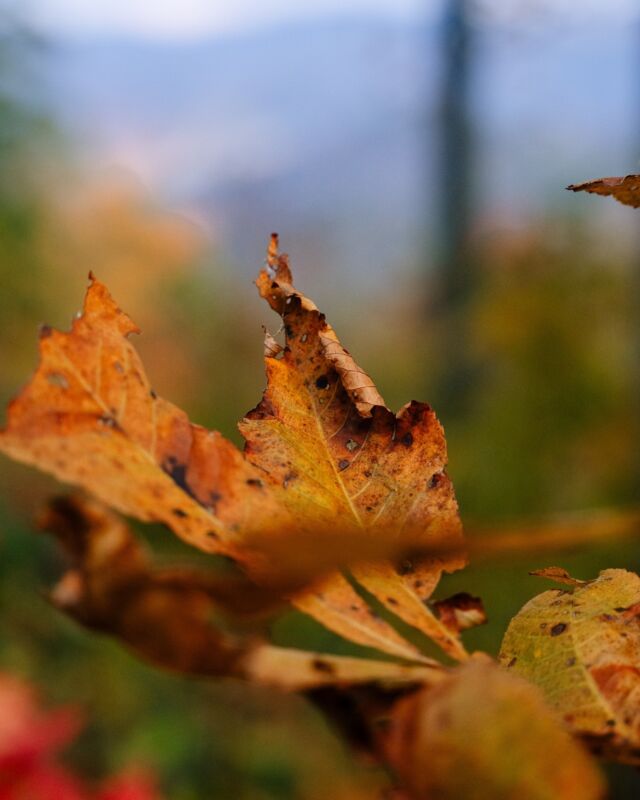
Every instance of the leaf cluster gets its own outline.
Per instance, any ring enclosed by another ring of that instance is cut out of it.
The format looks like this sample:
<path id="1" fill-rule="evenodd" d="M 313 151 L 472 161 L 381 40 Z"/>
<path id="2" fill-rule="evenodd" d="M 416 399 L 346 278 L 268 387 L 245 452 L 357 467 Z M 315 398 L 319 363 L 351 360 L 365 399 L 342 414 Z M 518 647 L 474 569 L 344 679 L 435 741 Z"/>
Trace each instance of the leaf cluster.
<path id="1" fill-rule="evenodd" d="M 259 404 L 240 421 L 243 451 L 219 434 L 192 423 L 179 408 L 155 394 L 130 337 L 139 330 L 99 281 L 92 277 L 83 308 L 68 334 L 45 327 L 40 334 L 40 363 L 32 379 L 10 406 L 7 425 L 0 433 L 0 450 L 86 492 L 54 501 L 39 521 L 66 549 L 70 566 L 50 593 L 52 603 L 86 627 L 115 637 L 145 660 L 180 673 L 237 679 L 309 695 L 360 748 L 391 768 L 400 798 L 600 798 L 606 791 L 598 766 L 588 752 L 636 765 L 640 758 L 640 724 L 637 712 L 640 683 L 640 578 L 623 570 L 606 570 L 594 581 L 580 582 L 556 567 L 541 574 L 570 588 L 544 593 L 526 605 L 509 626 L 498 661 L 465 648 L 462 632 L 487 620 L 481 601 L 466 593 L 436 602 L 432 597 L 443 573 L 463 568 L 467 560 L 454 490 L 446 471 L 447 455 L 443 429 L 430 405 L 412 401 L 395 414 L 387 408 L 372 379 L 355 362 L 315 304 L 294 287 L 287 257 L 279 254 L 275 235 L 256 283 L 261 296 L 282 319 L 281 331 L 264 336 L 267 387 Z M 278 647 L 270 642 L 265 623 L 292 605 L 337 634 L 378 653 L 376 657 L 347 657 Z M 238 568 L 230 573 L 157 564 L 116 511 L 142 521 L 163 523 L 193 548 L 229 559 Z M 435 659 L 406 632 L 412 627 L 442 652 Z"/>

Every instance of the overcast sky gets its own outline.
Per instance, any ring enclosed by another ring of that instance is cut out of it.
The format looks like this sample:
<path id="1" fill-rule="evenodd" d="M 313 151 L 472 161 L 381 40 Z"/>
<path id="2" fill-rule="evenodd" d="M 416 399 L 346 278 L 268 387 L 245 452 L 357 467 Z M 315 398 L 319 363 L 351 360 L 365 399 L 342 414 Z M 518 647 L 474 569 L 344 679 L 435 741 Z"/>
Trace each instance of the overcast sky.
<path id="1" fill-rule="evenodd" d="M 29 17 L 47 31 L 79 35 L 94 33 L 142 36 L 146 38 L 185 39 L 244 31 L 303 19 L 367 13 L 399 18 L 438 15 L 443 0 L 7 0 L 22 12 L 29 8 Z M 490 8 L 495 16 L 508 18 L 536 15 L 543 9 L 572 17 L 572 21 L 593 22 L 595 17 L 618 18 L 635 14 L 638 8 L 637 0 L 475 0 Z"/>

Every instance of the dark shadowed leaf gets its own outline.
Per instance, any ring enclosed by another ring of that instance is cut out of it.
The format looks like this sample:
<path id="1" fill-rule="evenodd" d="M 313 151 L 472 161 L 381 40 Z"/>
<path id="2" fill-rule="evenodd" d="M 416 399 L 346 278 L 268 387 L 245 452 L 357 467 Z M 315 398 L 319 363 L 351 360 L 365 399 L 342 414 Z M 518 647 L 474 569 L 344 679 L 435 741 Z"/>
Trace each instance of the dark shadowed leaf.
<path id="1" fill-rule="evenodd" d="M 400 700 L 391 715 L 386 742 L 387 755 L 413 800 L 545 800 L 596 800 L 604 796 L 604 784 L 597 768 L 580 745 L 573 740 L 546 705 L 540 691 L 523 680 L 504 671 L 492 662 L 474 659 L 453 671 L 448 679 Z"/>
<path id="2" fill-rule="evenodd" d="M 395 685 L 437 681 L 444 673 L 435 662 L 416 667 L 364 659 L 340 657 L 274 647 L 259 639 L 234 636 L 222 631 L 216 624 L 218 612 L 240 604 L 239 598 L 231 603 L 227 594 L 221 597 L 217 584 L 208 573 L 155 567 L 122 520 L 96 503 L 74 498 L 65 498 L 54 502 L 41 524 L 55 534 L 70 555 L 72 565 L 51 593 L 53 603 L 84 626 L 114 636 L 143 658 L 157 665 L 187 674 L 222 677 L 229 676 L 286 689 L 297 690 L 326 685 L 344 685 L 376 683 Z"/>

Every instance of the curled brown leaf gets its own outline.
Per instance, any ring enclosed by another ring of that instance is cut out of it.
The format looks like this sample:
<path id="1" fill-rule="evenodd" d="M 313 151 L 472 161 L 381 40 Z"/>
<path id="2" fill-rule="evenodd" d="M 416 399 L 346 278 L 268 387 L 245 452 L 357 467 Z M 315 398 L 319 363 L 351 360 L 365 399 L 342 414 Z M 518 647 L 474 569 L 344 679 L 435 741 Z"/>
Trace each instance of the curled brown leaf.
<path id="1" fill-rule="evenodd" d="M 192 675 L 236 678 L 289 690 L 304 690 L 325 685 L 348 686 L 362 684 L 397 686 L 436 682 L 444 673 L 434 661 L 418 667 L 365 659 L 341 657 L 275 647 L 259 638 L 233 635 L 222 630 L 216 622 L 220 611 L 242 606 L 241 597 L 230 600 L 208 573 L 196 570 L 157 568 L 123 521 L 97 503 L 76 497 L 58 499 L 42 517 L 41 524 L 56 535 L 70 555 L 71 566 L 50 594 L 53 603 L 84 626 L 115 637 L 141 657 L 161 667 Z"/>
<path id="2" fill-rule="evenodd" d="M 640 207 L 640 175 L 636 174 L 630 174 L 623 177 L 609 177 L 597 179 L 577 184 L 572 184 L 566 187 L 569 190 L 576 192 L 585 192 L 612 197 L 621 203 L 636 208 Z"/>
<path id="3" fill-rule="evenodd" d="M 487 623 L 487 615 L 482 600 L 465 592 L 455 594 L 449 598 L 435 602 L 434 607 L 440 619 L 445 626 L 456 633 Z"/>

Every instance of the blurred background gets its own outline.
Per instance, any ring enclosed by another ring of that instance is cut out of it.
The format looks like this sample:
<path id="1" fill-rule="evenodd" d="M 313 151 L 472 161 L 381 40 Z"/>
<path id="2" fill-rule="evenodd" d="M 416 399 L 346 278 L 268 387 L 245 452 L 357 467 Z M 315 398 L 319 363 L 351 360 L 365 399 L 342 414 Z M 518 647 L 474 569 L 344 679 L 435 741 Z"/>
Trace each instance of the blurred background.
<path id="1" fill-rule="evenodd" d="M 154 386 L 197 420 L 239 441 L 234 423 L 259 400 L 263 385 L 261 322 L 277 330 L 252 285 L 273 229 L 292 258 L 297 285 L 326 312 L 340 336 L 395 409 L 412 398 L 430 401 L 446 427 L 452 477 L 468 525 L 535 520 L 553 512 L 635 505 L 640 474 L 640 213 L 607 200 L 564 192 L 567 183 L 640 171 L 640 7 L 631 0 L 281 0 L 91 0 L 0 0 L 0 398 L 4 406 L 36 364 L 36 328 L 42 321 L 66 328 L 80 303 L 91 268 L 144 330 L 138 342 Z M 136 763 L 153 770 L 167 798 L 257 800 L 369 797 L 382 778 L 347 752 L 308 703 L 229 683 L 194 682 L 153 672 L 113 644 L 79 630 L 50 609 L 41 594 L 60 570 L 55 550 L 34 532 L 33 517 L 56 484 L 3 458 L 0 464 L 0 668 L 36 682 L 50 701 L 82 704 L 89 725 L 68 756 L 90 778 Z M 484 597 L 491 625 L 468 634 L 469 645 L 496 652 L 508 620 L 530 596 L 546 588 L 526 571 L 556 561 L 585 579 L 607 566 L 640 570 L 640 555 L 632 543 L 605 541 L 588 549 L 475 566 L 442 582 L 441 597 L 463 589 Z M 275 641 L 342 652 L 356 650 L 293 613 L 273 626 Z M 636 797 L 640 784 L 632 771 L 612 769 L 616 797 Z M 186 556 L 163 531 L 144 530 L 160 551 Z"/>

